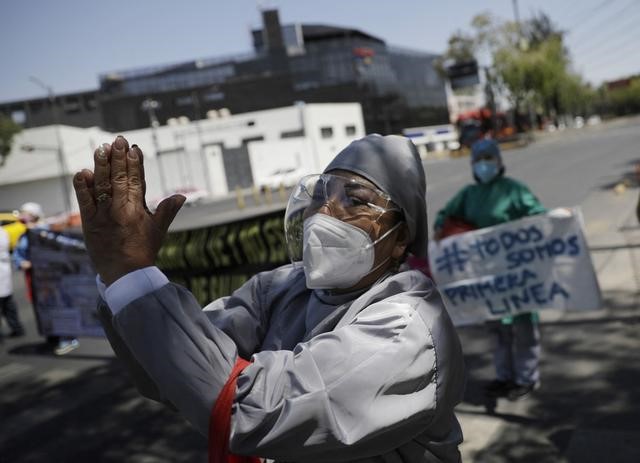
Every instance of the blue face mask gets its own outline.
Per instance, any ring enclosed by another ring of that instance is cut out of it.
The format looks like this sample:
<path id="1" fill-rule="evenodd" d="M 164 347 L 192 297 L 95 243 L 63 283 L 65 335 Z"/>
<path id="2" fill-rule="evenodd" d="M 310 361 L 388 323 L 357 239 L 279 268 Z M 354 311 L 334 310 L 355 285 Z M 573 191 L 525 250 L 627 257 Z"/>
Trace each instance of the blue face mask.
<path id="1" fill-rule="evenodd" d="M 482 183 L 488 183 L 497 176 L 499 171 L 498 164 L 494 161 L 479 161 L 473 164 L 473 171 L 475 175 L 480 181 Z"/>

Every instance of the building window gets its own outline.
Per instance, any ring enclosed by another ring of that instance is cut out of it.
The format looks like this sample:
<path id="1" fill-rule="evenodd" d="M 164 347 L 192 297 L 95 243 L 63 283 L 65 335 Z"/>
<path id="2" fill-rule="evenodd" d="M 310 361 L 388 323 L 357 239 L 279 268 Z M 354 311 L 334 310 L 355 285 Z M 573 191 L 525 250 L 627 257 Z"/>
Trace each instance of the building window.
<path id="1" fill-rule="evenodd" d="M 26 122 L 26 114 L 24 110 L 15 110 L 13 111 L 12 111 L 10 116 L 13 122 L 20 125 L 24 125 Z"/>
<path id="2" fill-rule="evenodd" d="M 184 95 L 186 96 L 181 96 L 176 98 L 175 103 L 178 106 L 187 106 L 192 104 L 193 103 L 193 99 L 191 95 Z"/>
<path id="3" fill-rule="evenodd" d="M 345 127 L 345 132 L 347 136 L 351 136 L 355 135 L 356 131 L 356 127 L 353 125 L 348 125 L 346 126 Z"/>
<path id="4" fill-rule="evenodd" d="M 296 129 L 298 130 L 294 130 L 281 132 L 280 137 L 281 139 L 292 138 L 303 137 L 304 135 L 304 129 Z"/>
<path id="5" fill-rule="evenodd" d="M 97 108 L 97 102 L 95 97 L 89 97 L 85 99 L 85 107 L 89 110 L 93 110 Z"/>
<path id="6" fill-rule="evenodd" d="M 36 102 L 34 102 L 28 103 L 30 112 L 35 113 L 40 112 L 43 108 L 43 103 L 38 101 Z"/>
<path id="7" fill-rule="evenodd" d="M 212 91 L 207 93 L 204 95 L 204 100 L 210 102 L 215 101 L 219 101 L 224 99 L 224 93 L 222 92 L 216 91 Z"/>
<path id="8" fill-rule="evenodd" d="M 304 81 L 302 82 L 298 82 L 294 83 L 294 90 L 298 91 L 302 91 L 311 89 L 316 88 L 320 86 L 320 82 L 310 81 Z"/>
<path id="9" fill-rule="evenodd" d="M 242 144 L 245 145 L 252 142 L 260 141 L 264 141 L 264 137 L 262 136 L 254 136 L 256 137 L 251 137 L 242 139 Z"/>
<path id="10" fill-rule="evenodd" d="M 63 111 L 68 114 L 72 114 L 80 112 L 81 108 L 80 103 L 77 98 L 66 98 L 62 105 L 63 107 Z"/>
<path id="11" fill-rule="evenodd" d="M 320 130 L 321 138 L 331 138 L 333 135 L 333 131 L 332 127 L 321 127 Z"/>

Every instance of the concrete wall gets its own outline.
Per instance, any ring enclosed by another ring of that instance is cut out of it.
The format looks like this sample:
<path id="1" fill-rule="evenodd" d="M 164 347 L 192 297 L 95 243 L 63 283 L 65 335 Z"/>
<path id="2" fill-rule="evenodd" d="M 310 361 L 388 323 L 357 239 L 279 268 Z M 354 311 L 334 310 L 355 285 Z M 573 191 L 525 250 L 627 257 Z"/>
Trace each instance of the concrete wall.
<path id="1" fill-rule="evenodd" d="M 55 215 L 65 210 L 62 182 L 61 178 L 50 178 L 0 186 L 0 211 L 10 211 L 19 209 L 20 205 L 26 202 L 34 201 L 40 203 L 46 215 Z M 77 209 L 77 203 L 75 197 L 70 197 L 70 201 L 72 208 Z M 70 185 L 70 190 L 72 190 L 71 184 L 72 176 L 67 176 L 65 181 Z"/>
<path id="2" fill-rule="evenodd" d="M 364 136 L 364 125 L 360 104 L 345 103 L 341 104 L 300 104 L 288 107 L 203 120 L 182 125 L 168 125 L 120 133 L 132 143 L 139 145 L 144 153 L 148 203 L 153 205 L 168 193 L 186 189 L 201 193 L 210 192 L 213 197 L 223 197 L 233 193 L 236 188 L 270 185 L 275 189 L 281 182 L 289 185 L 305 174 L 321 172 L 334 156 L 352 140 Z M 26 200 L 41 202 L 50 213 L 62 211 L 65 207 L 59 178 L 61 171 L 57 150 L 56 126 L 49 126 L 25 130 L 15 137 L 14 146 L 5 166 L 0 168 L 0 208 L 14 209 Z M 113 141 L 117 135 L 94 128 L 84 129 L 60 125 L 59 131 L 62 142 L 65 174 L 69 182 L 72 211 L 77 208 L 71 185 L 72 174 L 83 168 L 93 168 L 93 150 L 101 143 Z M 33 147 L 31 152 L 23 151 L 24 146 Z"/>

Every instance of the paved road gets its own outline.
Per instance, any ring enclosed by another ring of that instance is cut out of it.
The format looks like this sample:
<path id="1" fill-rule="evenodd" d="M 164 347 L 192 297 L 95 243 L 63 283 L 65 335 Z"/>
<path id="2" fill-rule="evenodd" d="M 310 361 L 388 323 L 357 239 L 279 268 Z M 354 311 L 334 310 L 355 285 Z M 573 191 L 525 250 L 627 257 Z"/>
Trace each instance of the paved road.
<path id="1" fill-rule="evenodd" d="M 500 401 L 493 415 L 487 414 L 481 388 L 493 375 L 490 343 L 483 330 L 476 327 L 460 329 L 469 373 L 465 402 L 458 407 L 458 414 L 465 432 L 464 461 L 491 462 L 640 462 L 640 391 L 637 386 L 640 376 L 640 275 L 640 231 L 633 213 L 638 191 L 632 168 L 640 161 L 640 119 L 635 118 L 585 130 L 578 130 L 546 136 L 525 148 L 504 152 L 507 174 L 526 182 L 547 207 L 580 206 L 584 215 L 586 232 L 604 299 L 603 310 L 586 314 L 543 312 L 542 339 L 543 352 L 542 387 L 527 399 L 514 403 Z M 427 163 L 429 205 L 434 205 L 431 215 L 469 179 L 468 158 L 452 161 Z"/>
<path id="2" fill-rule="evenodd" d="M 543 387 L 529 398 L 515 403 L 499 402 L 493 414 L 487 414 L 480 390 L 492 373 L 489 342 L 481 328 L 460 329 L 469 371 L 468 391 L 458 411 L 466 439 L 463 449 L 464 460 L 481 462 L 608 461 L 615 462 L 640 461 L 640 390 L 637 386 L 640 379 L 640 321 L 638 273 L 640 234 L 632 214 L 638 191 L 635 183 L 615 194 L 611 187 L 631 177 L 633 163 L 640 161 L 640 119 L 630 119 L 596 127 L 545 136 L 528 147 L 504 153 L 508 174 L 527 182 L 548 207 L 581 205 L 605 302 L 602 310 L 587 314 L 545 313 L 543 328 L 544 361 L 542 367 Z M 30 335 L 17 340 L 6 340 L 0 346 L 0 462 L 182 462 L 205 461 L 206 443 L 175 414 L 137 396 L 104 340 L 83 338 L 81 348 L 59 359 L 42 352 L 32 313 L 24 299 L 22 281 L 18 276 L 15 288 Z M 469 179 L 468 159 L 426 161 L 430 215 Z"/>
<path id="3" fill-rule="evenodd" d="M 535 143 L 523 148 L 503 152 L 507 175 L 521 180 L 528 184 L 547 207 L 582 205 L 592 196 L 604 188 L 608 188 L 632 172 L 633 164 L 640 159 L 640 119 L 620 120 L 611 125 L 544 135 Z M 428 201 L 431 217 L 460 188 L 471 181 L 468 157 L 452 160 L 437 160 L 426 163 L 428 190 Z"/>

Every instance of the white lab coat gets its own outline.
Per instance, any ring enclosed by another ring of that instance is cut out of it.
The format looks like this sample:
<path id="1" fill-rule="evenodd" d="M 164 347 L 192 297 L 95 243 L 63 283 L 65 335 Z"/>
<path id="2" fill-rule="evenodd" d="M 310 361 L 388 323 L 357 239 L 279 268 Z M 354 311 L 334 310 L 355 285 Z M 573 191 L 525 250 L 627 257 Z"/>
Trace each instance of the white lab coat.
<path id="1" fill-rule="evenodd" d="M 238 356 L 253 361 L 238 378 L 231 420 L 230 451 L 288 462 L 358 461 L 363 462 L 458 462 L 462 432 L 452 409 L 463 398 L 464 368 L 460 343 L 437 290 L 429 279 L 415 270 L 386 276 L 367 290 L 358 294 L 338 295 L 306 289 L 303 269 L 286 266 L 256 275 L 231 296 L 214 301 L 202 310 L 188 291 L 171 283 L 128 304 L 114 316 L 103 302 L 99 310 L 107 333 L 117 355 L 125 362 L 142 394 L 176 407 L 201 433 L 207 435 L 210 411 Z"/>
<path id="2" fill-rule="evenodd" d="M 4 298 L 13 294 L 13 288 L 10 255 L 9 251 L 10 247 L 10 243 L 8 233 L 0 226 L 0 297 Z"/>

